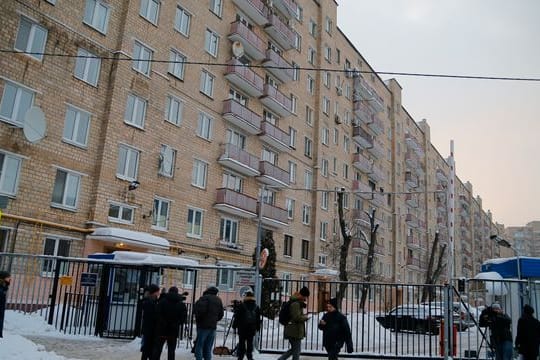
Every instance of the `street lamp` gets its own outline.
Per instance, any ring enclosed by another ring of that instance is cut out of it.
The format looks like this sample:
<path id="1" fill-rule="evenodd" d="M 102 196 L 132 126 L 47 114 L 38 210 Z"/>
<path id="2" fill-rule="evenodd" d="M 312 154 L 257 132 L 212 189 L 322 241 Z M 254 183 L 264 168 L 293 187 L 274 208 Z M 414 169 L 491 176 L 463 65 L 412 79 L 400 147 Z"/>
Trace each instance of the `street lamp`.
<path id="1" fill-rule="evenodd" d="M 490 238 L 491 240 L 495 241 L 496 244 L 503 247 L 512 249 L 515 255 L 517 264 L 517 272 L 518 280 L 521 280 L 521 272 L 520 259 L 518 251 L 506 240 L 502 238 L 497 235 L 491 235 Z"/>

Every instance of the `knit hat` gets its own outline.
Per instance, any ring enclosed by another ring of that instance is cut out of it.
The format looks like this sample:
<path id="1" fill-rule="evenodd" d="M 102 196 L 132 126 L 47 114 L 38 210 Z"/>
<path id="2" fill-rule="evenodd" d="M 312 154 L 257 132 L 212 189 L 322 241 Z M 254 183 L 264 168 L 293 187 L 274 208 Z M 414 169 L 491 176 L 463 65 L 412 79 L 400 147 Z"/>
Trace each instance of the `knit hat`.
<path id="1" fill-rule="evenodd" d="M 11 276 L 10 272 L 6 271 L 0 271 L 0 279 L 2 280 L 7 278 Z"/>
<path id="2" fill-rule="evenodd" d="M 216 295 L 217 295 L 219 291 L 215 286 L 211 286 L 205 291 L 207 294 Z"/>
<path id="3" fill-rule="evenodd" d="M 301 288 L 299 292 L 303 297 L 308 297 L 310 296 L 310 292 L 309 289 L 305 286 Z"/>
<path id="4" fill-rule="evenodd" d="M 336 298 L 331 298 L 331 299 L 327 301 L 330 304 L 336 309 L 338 309 L 338 299 Z"/>
<path id="5" fill-rule="evenodd" d="M 500 305 L 501 304 L 495 303 L 494 302 L 491 306 L 492 309 L 495 310 L 500 310 L 502 309 Z"/>
<path id="6" fill-rule="evenodd" d="M 160 291 L 160 290 L 159 286 L 158 286 L 154 284 L 150 284 L 147 288 L 146 290 L 147 290 L 149 294 L 152 294 Z"/>
<path id="7" fill-rule="evenodd" d="M 524 305 L 523 309 L 523 313 L 530 315 L 533 315 L 534 314 L 534 310 L 530 305 L 526 304 L 527 305 Z"/>

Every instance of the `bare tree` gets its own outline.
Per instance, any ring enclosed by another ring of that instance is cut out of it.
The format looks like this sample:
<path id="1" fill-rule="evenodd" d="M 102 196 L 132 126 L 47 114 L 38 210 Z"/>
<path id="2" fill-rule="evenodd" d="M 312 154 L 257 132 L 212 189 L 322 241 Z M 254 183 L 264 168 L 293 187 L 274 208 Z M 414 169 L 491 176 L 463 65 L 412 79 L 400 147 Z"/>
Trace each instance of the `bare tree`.
<path id="1" fill-rule="evenodd" d="M 360 305 L 363 312 L 365 308 L 365 304 L 369 290 L 369 283 L 371 280 L 372 273 L 373 271 L 374 255 L 377 238 L 377 231 L 379 227 L 379 224 L 375 224 L 375 216 L 376 210 L 374 207 L 371 212 L 372 213 L 366 212 L 367 216 L 368 215 L 370 223 L 370 233 L 368 245 L 368 255 L 365 274 L 363 279 L 362 292 Z M 364 239 L 368 240 L 367 239 L 364 235 Z"/>
<path id="2" fill-rule="evenodd" d="M 435 269 L 433 269 L 434 266 L 436 253 L 439 248 L 439 233 L 438 230 L 435 234 L 433 245 L 431 249 L 429 261 L 428 266 L 426 273 L 425 286 L 422 293 L 422 302 L 428 301 L 431 302 L 433 297 L 433 286 L 429 286 L 436 283 L 439 277 L 443 267 L 442 260 L 443 262 L 444 253 L 446 249 L 446 245 L 443 245 L 440 251 Z"/>

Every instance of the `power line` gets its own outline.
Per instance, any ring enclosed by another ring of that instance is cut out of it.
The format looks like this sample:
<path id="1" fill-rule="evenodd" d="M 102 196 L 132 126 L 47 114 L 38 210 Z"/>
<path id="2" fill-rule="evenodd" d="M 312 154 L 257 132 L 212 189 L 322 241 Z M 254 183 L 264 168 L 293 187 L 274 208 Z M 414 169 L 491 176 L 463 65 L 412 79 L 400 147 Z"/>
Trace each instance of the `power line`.
<path id="1" fill-rule="evenodd" d="M 515 77 L 493 76 L 469 75 L 453 74 L 431 73 L 399 72 L 350 69 L 321 68 L 311 67 L 289 66 L 272 66 L 248 64 L 240 64 L 236 66 L 242 66 L 250 68 L 276 69 L 321 72 L 321 71 L 328 72 L 348 74 L 352 71 L 356 73 L 384 75 L 417 77 L 461 79 L 472 80 L 488 80 L 511 81 L 540 82 L 540 78 L 528 77 Z M 138 61 L 152 63 L 178 64 L 223 67 L 231 66 L 227 63 L 192 61 L 183 61 L 152 59 L 145 59 L 125 57 L 107 56 L 79 55 L 38 52 L 21 51 L 12 49 L 0 49 L 0 53 L 11 54 L 22 54 L 46 57 L 79 58 L 97 59 L 115 61 Z"/>

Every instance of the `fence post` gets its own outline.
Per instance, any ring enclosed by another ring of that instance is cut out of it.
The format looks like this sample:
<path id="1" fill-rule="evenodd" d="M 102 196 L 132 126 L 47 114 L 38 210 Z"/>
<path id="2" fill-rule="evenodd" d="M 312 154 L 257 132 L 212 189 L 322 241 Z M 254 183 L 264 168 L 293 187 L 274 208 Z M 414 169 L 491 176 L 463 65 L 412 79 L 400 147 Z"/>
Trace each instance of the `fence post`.
<path id="1" fill-rule="evenodd" d="M 51 296 L 51 300 L 49 313 L 48 324 L 51 325 L 53 324 L 55 305 L 56 307 L 56 300 L 58 289 L 58 285 L 59 279 L 62 260 L 56 258 L 55 262 L 56 266 L 55 268 L 55 272 L 53 282 L 53 287 Z"/>

